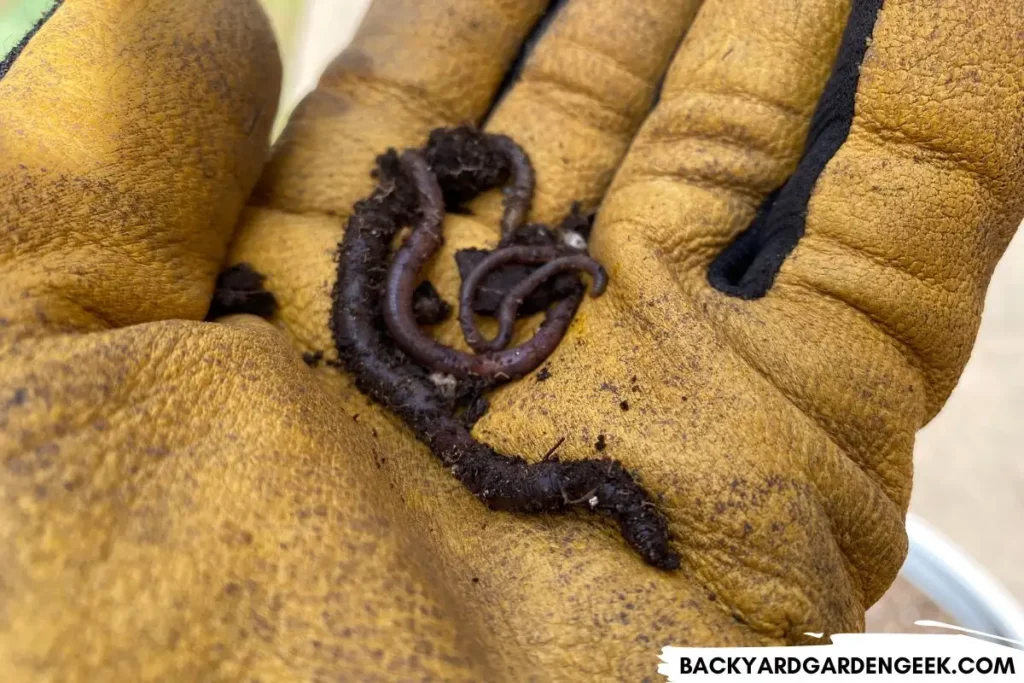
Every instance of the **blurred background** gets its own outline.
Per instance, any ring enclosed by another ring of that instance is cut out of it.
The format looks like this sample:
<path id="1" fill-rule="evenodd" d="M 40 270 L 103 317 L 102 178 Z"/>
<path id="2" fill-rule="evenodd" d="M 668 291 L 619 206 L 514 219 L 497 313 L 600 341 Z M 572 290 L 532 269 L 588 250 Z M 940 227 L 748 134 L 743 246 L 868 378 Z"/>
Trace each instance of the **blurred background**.
<path id="1" fill-rule="evenodd" d="M 1019 601 L 1024 601 L 1024 435 L 1024 299 L 1016 294 L 1024 291 L 1024 236 L 1017 236 L 996 271 L 988 295 L 982 326 L 973 355 L 959 384 L 941 414 L 920 433 L 915 452 L 915 482 L 911 511 L 949 538 L 1002 583 Z M 315 84 L 325 65 L 349 40 L 371 0 L 262 0 L 277 32 L 286 71 L 278 131 L 293 107 Z M 901 581 L 869 615 L 869 628 L 882 631 L 912 625 L 914 618 L 941 618 L 905 581 Z M 50 5 L 51 0 L 0 0 L 0 53 L 6 54 Z"/>

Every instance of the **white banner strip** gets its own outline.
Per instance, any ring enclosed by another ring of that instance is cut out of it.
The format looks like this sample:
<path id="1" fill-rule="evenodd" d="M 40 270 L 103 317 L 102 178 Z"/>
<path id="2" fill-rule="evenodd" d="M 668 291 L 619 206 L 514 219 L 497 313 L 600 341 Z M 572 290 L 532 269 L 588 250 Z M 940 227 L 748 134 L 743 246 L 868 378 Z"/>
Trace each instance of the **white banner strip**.
<path id="1" fill-rule="evenodd" d="M 840 678 L 846 681 L 870 681 L 889 680 L 924 681 L 938 677 L 955 676 L 957 681 L 993 680 L 1024 681 L 1024 651 L 965 635 L 939 634 L 839 634 L 831 636 L 831 644 L 784 647 L 744 648 L 698 648 L 664 647 L 658 671 L 670 681 L 679 682 L 711 677 L 725 679 L 814 681 L 823 678 Z M 934 625 L 949 626 L 936 621 Z"/>

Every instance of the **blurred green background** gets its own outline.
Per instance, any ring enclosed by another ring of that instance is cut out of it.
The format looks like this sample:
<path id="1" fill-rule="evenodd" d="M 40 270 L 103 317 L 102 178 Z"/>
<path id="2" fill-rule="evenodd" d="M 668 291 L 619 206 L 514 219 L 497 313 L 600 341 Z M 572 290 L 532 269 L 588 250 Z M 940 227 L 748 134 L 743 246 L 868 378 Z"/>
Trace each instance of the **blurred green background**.
<path id="1" fill-rule="evenodd" d="M 53 0 L 0 0 L 0 53 L 6 54 L 52 4 Z M 305 0 L 261 0 L 275 25 L 284 55 L 290 53 L 296 22 L 305 5 Z"/>
<path id="2" fill-rule="evenodd" d="M 53 0 L 0 0 L 0 53 L 6 54 L 32 26 L 51 4 Z"/>

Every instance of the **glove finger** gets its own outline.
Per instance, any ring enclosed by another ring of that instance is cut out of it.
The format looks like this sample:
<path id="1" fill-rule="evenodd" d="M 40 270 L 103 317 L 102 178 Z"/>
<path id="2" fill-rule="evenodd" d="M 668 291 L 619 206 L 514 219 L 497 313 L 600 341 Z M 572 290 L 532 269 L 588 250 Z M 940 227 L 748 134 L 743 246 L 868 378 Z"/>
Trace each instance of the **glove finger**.
<path id="1" fill-rule="evenodd" d="M 776 317 L 772 324 L 792 323 L 776 336 L 765 336 L 763 318 L 736 314 L 749 309 L 715 289 L 746 297 L 757 296 L 741 268 L 749 237 L 761 229 L 744 232 L 774 190 L 784 185 L 790 173 L 796 182 L 786 186 L 809 192 L 802 168 L 823 164 L 842 140 L 844 101 L 848 127 L 856 79 L 881 0 L 822 0 L 767 5 L 759 2 L 707 0 L 669 72 L 662 100 L 637 137 L 604 205 L 591 248 L 614 272 L 616 262 L 656 255 L 682 291 L 695 299 L 696 309 L 715 318 L 715 325 L 745 330 L 722 337 L 763 373 L 770 364 L 773 378 L 802 410 L 821 414 L 838 443 L 871 471 L 888 461 L 879 483 L 892 500 L 905 504 L 909 491 L 909 462 L 893 456 L 894 450 L 905 449 L 912 434 L 899 419 L 892 429 L 864 428 L 852 415 L 848 390 L 848 378 L 822 366 L 821 349 L 850 349 L 849 343 L 812 335 L 808 320 L 792 311 Z M 615 293 L 624 309 L 649 283 L 621 268 Z M 863 347 L 842 355 L 844 367 L 863 367 Z M 752 309 L 781 305 L 777 297 L 767 297 Z M 766 262 L 784 251 L 764 249 Z M 801 206 L 790 206 L 788 216 L 801 216 Z"/>
<path id="2" fill-rule="evenodd" d="M 388 148 L 421 146 L 432 128 L 479 120 L 486 112 L 522 40 L 544 11 L 545 0 L 501 0 L 422 2 L 418 0 L 380 0 L 373 4 L 349 47 L 325 71 L 316 90 L 299 105 L 286 128 L 256 192 L 255 202 L 268 207 L 298 213 L 328 213 L 346 216 L 354 202 L 371 191 L 374 182 L 369 175 L 375 157 Z"/>
<path id="3" fill-rule="evenodd" d="M 615 251 L 611 243 L 638 234 L 679 262 L 680 269 L 693 270 L 701 283 L 707 263 L 746 226 L 763 198 L 784 182 L 800 160 L 813 110 L 826 82 L 849 14 L 850 0 L 810 0 L 769 4 L 757 0 L 706 0 L 668 72 L 659 103 L 644 124 L 620 170 L 602 212 L 600 229 L 595 231 L 594 252 Z"/>
<path id="4" fill-rule="evenodd" d="M 67 0 L 28 43 L 0 83 L 0 225 L 0 280 L 5 318 L 39 327 L 84 329 L 170 318 L 203 318 L 232 227 L 264 159 L 278 92 L 279 65 L 270 28 L 256 1 L 159 0 L 146 3 L 113 3 Z"/>
<path id="5" fill-rule="evenodd" d="M 649 111 L 669 61 L 697 11 L 701 0 L 569 0 L 554 18 L 485 125 L 488 131 L 509 135 L 526 150 L 535 169 L 537 181 L 530 218 L 540 222 L 555 223 L 566 215 L 575 201 L 592 208 L 599 203 L 632 138 Z M 491 193 L 473 206 L 474 213 L 496 220 L 501 210 L 499 193 Z"/>
<path id="6" fill-rule="evenodd" d="M 1024 5 L 989 0 L 958 6 L 887 0 L 872 37 L 872 47 L 863 65 L 849 135 L 817 179 L 806 212 L 806 232 L 798 244 L 800 258 L 787 261 L 776 283 L 794 295 L 797 287 L 819 295 L 811 300 L 797 297 L 809 314 L 834 308 L 851 327 L 872 324 L 896 342 L 904 359 L 924 378 L 926 416 L 932 417 L 945 401 L 969 355 L 974 340 L 990 275 L 1024 214 L 1024 119 L 1019 115 L 1024 98 L 1024 53 L 1021 49 Z"/>
<path id="7" fill-rule="evenodd" d="M 875 22 L 853 100 L 824 121 L 818 138 L 839 137 L 827 158 L 806 157 L 769 212 L 722 256 L 724 280 L 717 288 L 753 300 L 741 303 L 742 316 L 724 314 L 738 302 L 713 291 L 706 294 L 723 330 L 733 345 L 820 424 L 828 425 L 833 439 L 881 482 L 891 497 L 905 506 L 909 497 L 913 433 L 936 414 L 955 384 L 972 348 L 990 275 L 1024 213 L 1024 120 L 1019 116 L 1024 95 L 1024 54 L 1019 48 L 1024 6 L 989 0 L 963 5 L 886 0 Z"/>

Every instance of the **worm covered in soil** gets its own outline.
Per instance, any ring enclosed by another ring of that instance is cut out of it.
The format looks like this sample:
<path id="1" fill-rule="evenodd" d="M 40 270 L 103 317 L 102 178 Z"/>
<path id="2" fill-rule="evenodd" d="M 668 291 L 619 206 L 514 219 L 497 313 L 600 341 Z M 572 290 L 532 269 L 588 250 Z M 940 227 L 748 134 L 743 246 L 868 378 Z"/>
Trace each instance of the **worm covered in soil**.
<path id="1" fill-rule="evenodd" d="M 466 126 L 433 131 L 425 149 L 397 154 L 393 149 L 377 158 L 376 191 L 355 205 L 339 248 L 338 275 L 333 295 L 331 324 L 341 363 L 354 378 L 358 388 L 397 415 L 470 492 L 492 509 L 529 513 L 553 513 L 579 508 L 609 516 L 617 522 L 624 538 L 648 563 L 667 570 L 679 567 L 679 557 L 670 547 L 667 521 L 634 477 L 616 461 L 604 458 L 563 462 L 553 457 L 532 464 L 519 456 L 503 454 L 471 437 L 470 425 L 487 407 L 481 393 L 500 382 L 525 375 L 539 366 L 560 342 L 582 298 L 581 287 L 553 303 L 535 336 L 519 347 L 470 354 L 444 346 L 422 331 L 416 322 L 417 280 L 424 263 L 441 245 L 444 210 L 457 208 L 477 194 L 506 183 L 502 245 L 493 253 L 502 254 L 522 227 L 533 193 L 533 171 L 524 152 L 508 137 L 489 135 Z M 593 292 L 599 295 L 607 278 L 602 268 L 580 249 L 554 248 L 531 260 L 514 252 L 483 264 L 489 268 L 506 258 L 540 266 L 510 288 L 502 302 L 499 320 L 509 327 L 525 297 L 555 274 L 584 269 L 593 279 Z M 413 227 L 404 244 L 392 258 L 390 245 L 401 227 Z M 462 291 L 462 307 L 474 292 Z M 489 344 L 504 346 L 508 340 L 503 337 Z M 449 376 L 459 379 L 453 390 Z M 477 272 L 477 282 L 488 272 Z"/>

